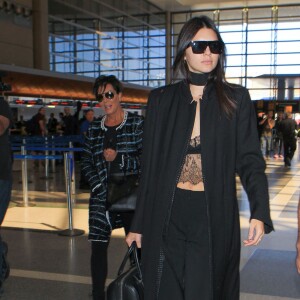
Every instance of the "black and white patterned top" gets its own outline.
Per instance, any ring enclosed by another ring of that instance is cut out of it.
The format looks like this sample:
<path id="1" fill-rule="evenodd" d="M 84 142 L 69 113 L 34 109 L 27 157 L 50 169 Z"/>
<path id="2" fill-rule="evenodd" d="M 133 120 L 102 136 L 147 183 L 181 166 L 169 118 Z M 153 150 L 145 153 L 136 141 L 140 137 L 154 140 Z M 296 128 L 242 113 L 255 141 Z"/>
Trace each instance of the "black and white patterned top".
<path id="1" fill-rule="evenodd" d="M 107 129 L 104 125 L 106 115 L 99 120 L 93 121 L 89 127 L 85 139 L 81 161 L 82 171 L 84 175 L 89 183 L 91 190 L 89 205 L 89 240 L 108 242 L 112 228 L 106 208 L 107 182 L 107 165 L 103 155 L 103 146 L 105 137 L 105 133 Z M 120 172 L 124 172 L 134 174 L 138 174 L 140 170 L 140 157 L 142 146 L 143 125 L 144 121 L 143 117 L 131 113 L 125 112 L 123 122 L 117 128 L 117 136 L 116 151 L 122 156 L 122 164 L 120 164 Z"/>

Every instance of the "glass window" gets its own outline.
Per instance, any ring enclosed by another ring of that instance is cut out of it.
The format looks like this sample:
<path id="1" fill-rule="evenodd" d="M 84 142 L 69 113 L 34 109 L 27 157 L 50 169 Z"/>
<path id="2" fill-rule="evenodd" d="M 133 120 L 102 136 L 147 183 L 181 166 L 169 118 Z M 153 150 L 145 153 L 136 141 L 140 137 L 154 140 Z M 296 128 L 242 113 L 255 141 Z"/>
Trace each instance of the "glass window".
<path id="1" fill-rule="evenodd" d="M 166 70 L 166 42 L 165 13 L 149 2 L 142 0 L 121 1 L 116 9 L 107 7 L 102 2 L 94 1 L 90 7 L 86 6 L 80 9 L 70 8 L 62 1 L 50 0 L 49 5 L 49 45 L 51 70 L 63 72 L 79 73 L 88 76 L 93 76 L 101 72 L 115 74 L 123 81 L 146 85 L 153 87 L 165 84 Z M 299 12 L 300 4 L 285 6 L 279 6 L 278 11 L 272 10 L 272 6 L 243 9 L 200 10 L 171 13 L 171 51 L 172 61 L 176 53 L 176 44 L 178 35 L 184 23 L 193 16 L 207 15 L 216 21 L 227 48 L 227 61 L 226 76 L 229 81 L 244 85 L 250 89 L 256 100 L 270 93 L 270 80 L 260 80 L 258 84 L 253 78 L 262 75 L 268 76 L 276 74 L 299 74 L 300 56 L 300 17 Z M 59 4 L 60 10 L 56 9 Z M 68 19 L 63 18 L 68 15 Z"/>

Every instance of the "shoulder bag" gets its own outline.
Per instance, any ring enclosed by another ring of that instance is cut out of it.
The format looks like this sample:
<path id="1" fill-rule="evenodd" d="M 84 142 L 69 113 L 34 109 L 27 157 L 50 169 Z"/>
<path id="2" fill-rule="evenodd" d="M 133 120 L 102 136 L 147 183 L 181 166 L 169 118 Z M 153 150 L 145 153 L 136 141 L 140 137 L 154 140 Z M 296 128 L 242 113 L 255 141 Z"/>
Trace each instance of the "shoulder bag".
<path id="1" fill-rule="evenodd" d="M 108 285 L 107 292 L 107 300 L 144 300 L 144 287 L 142 279 L 142 275 L 137 253 L 137 247 L 136 242 L 133 242 L 129 248 L 123 260 L 119 269 L 117 278 Z M 129 259 L 132 252 L 135 264 L 128 270 L 125 273 L 124 270 L 125 266 Z"/>
<path id="2" fill-rule="evenodd" d="M 135 210 L 137 198 L 137 191 L 139 179 L 139 174 L 129 174 L 125 170 L 124 173 L 117 175 L 111 174 L 108 179 L 107 192 L 107 207 L 108 211 L 113 212 L 131 212 Z M 126 139 L 126 156 L 124 162 L 128 160 L 129 157 L 127 143 L 128 145 L 127 136 L 125 133 Z M 127 162 L 129 165 L 124 168 L 126 170 L 131 169 L 131 164 Z M 108 164 L 108 169 L 110 168 L 110 164 Z"/>
<path id="3" fill-rule="evenodd" d="M 136 206 L 137 196 L 138 181 L 139 177 L 135 174 L 133 175 L 129 175 L 123 174 L 125 175 L 113 175 L 109 176 L 107 188 L 107 207 L 108 211 L 113 212 L 127 212 L 134 211 Z"/>

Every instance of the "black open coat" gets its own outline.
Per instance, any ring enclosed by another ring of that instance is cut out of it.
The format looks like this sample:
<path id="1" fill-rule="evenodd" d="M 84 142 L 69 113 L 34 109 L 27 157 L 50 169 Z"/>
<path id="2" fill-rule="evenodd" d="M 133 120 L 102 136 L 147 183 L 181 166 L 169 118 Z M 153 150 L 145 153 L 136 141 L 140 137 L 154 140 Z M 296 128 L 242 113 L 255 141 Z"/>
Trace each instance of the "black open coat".
<path id="1" fill-rule="evenodd" d="M 248 92 L 244 87 L 236 86 L 231 91 L 237 105 L 236 111 L 231 119 L 226 118 L 220 109 L 214 84 L 210 83 L 206 86 L 200 108 L 202 167 L 208 211 L 211 257 L 210 255 L 211 269 L 211 299 L 218 300 L 222 299 L 231 300 L 239 299 L 239 283 L 240 235 L 239 212 L 236 194 L 235 174 L 238 173 L 249 198 L 251 217 L 263 221 L 267 233 L 273 229 L 269 208 L 268 186 L 265 174 L 265 163 L 261 154 L 257 131 L 256 115 Z M 153 300 L 157 298 L 163 264 L 162 240 L 169 220 L 176 186 L 180 173 L 186 149 L 190 139 L 197 105 L 193 102 L 189 87 L 185 80 L 181 82 L 154 90 L 150 94 L 144 130 L 142 164 L 142 172 L 139 199 L 131 231 L 143 234 L 142 247 L 142 261 L 145 290 L 145 300 Z"/>

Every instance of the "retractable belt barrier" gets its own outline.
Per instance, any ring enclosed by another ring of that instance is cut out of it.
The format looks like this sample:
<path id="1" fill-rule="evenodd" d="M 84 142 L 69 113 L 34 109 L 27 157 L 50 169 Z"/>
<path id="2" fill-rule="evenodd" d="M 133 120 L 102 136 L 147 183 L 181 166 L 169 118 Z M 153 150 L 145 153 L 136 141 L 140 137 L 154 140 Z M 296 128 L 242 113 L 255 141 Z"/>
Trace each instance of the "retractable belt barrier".
<path id="1" fill-rule="evenodd" d="M 49 172 L 49 160 L 51 160 L 52 166 L 52 172 L 55 172 L 55 159 L 62 159 L 58 157 L 54 158 L 57 152 L 66 152 L 64 151 L 81 152 L 83 147 L 73 147 L 73 143 L 77 143 L 77 145 L 83 145 L 83 136 L 79 135 L 63 136 L 44 136 L 46 137 L 38 136 L 17 136 L 11 135 L 11 142 L 13 151 L 21 151 L 21 147 L 24 146 L 26 147 L 26 151 L 40 152 L 44 152 L 45 156 L 42 158 L 39 154 L 34 157 L 25 157 L 28 159 L 36 159 L 38 160 L 45 159 L 45 176 L 41 179 L 50 179 Z M 75 177 L 73 174 L 72 187 L 72 192 L 75 193 Z M 16 156 L 15 159 L 21 159 Z"/>
<path id="2" fill-rule="evenodd" d="M 63 159 L 63 155 L 36 155 L 28 154 L 24 155 L 20 154 L 14 154 L 14 159 L 28 159 L 37 160 L 48 159 L 50 160 Z"/>
<path id="3" fill-rule="evenodd" d="M 65 178 L 69 220 L 69 228 L 58 233 L 61 235 L 68 236 L 76 236 L 84 234 L 84 230 L 75 229 L 73 228 L 72 205 L 72 200 L 71 193 L 75 194 L 76 190 L 75 185 L 75 175 L 74 152 L 79 152 L 83 149 L 79 147 L 73 147 L 73 144 L 70 138 L 64 139 L 60 136 L 57 145 L 52 138 L 49 142 L 47 137 L 43 138 L 39 137 L 40 138 L 29 138 L 20 140 L 15 144 L 16 140 L 12 139 L 12 147 L 13 151 L 20 151 L 22 154 L 14 154 L 14 159 L 22 161 L 22 176 L 23 198 L 23 204 L 18 205 L 26 207 L 35 205 L 28 202 L 28 177 L 27 160 L 45 160 L 45 179 L 49 179 L 49 161 L 52 161 L 53 165 L 52 164 L 53 171 L 55 166 L 55 160 L 60 160 L 64 159 Z M 35 154 L 28 154 L 27 151 L 45 152 L 45 155 Z M 63 155 L 56 155 L 55 152 L 63 152 Z M 75 142 L 79 142 L 78 138 Z M 50 150 L 52 154 L 49 154 Z M 38 140 L 38 143 L 35 142 Z"/>

